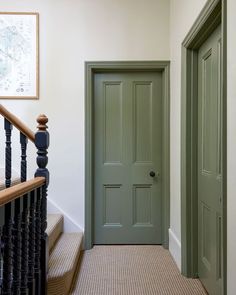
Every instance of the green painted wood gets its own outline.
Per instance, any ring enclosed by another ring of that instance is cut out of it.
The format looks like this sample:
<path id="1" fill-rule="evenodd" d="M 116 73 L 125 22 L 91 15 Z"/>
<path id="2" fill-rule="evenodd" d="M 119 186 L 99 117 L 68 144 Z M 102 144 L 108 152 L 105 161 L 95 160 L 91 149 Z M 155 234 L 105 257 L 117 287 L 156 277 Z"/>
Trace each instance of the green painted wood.
<path id="1" fill-rule="evenodd" d="M 162 233 L 162 245 L 167 249 L 169 243 L 168 232 L 170 221 L 170 182 L 169 178 L 170 172 L 170 155 L 169 157 L 170 149 L 169 137 L 170 131 L 169 114 L 170 110 L 169 87 L 169 78 L 170 74 L 169 67 L 169 61 L 106 61 L 101 61 L 97 62 L 85 62 L 85 115 L 86 113 L 85 122 L 86 129 L 85 156 L 85 248 L 89 249 L 93 246 L 94 240 L 94 172 L 94 159 L 93 148 L 94 140 L 93 136 L 94 132 L 94 114 L 93 110 L 94 100 L 94 94 L 93 82 L 95 73 L 122 72 L 124 73 L 132 71 L 159 72 L 162 74 L 162 106 L 163 120 L 162 125 L 163 129 L 162 136 L 162 193 L 163 197 L 162 208 Z"/>
<path id="2" fill-rule="evenodd" d="M 94 196 L 95 200 L 94 221 L 94 244 L 162 244 L 162 238 L 162 134 L 162 73 L 141 73 L 125 73 L 115 74 L 111 73 L 95 74 L 94 83 L 94 95 L 95 99 L 94 112 L 95 138 L 94 142 L 95 160 L 95 187 Z M 149 176 L 152 171 L 156 173 L 155 177 Z"/>
<path id="3" fill-rule="evenodd" d="M 223 239 L 222 244 L 222 253 L 223 257 L 222 258 L 223 262 L 222 273 L 223 279 L 222 277 L 223 290 L 222 294 L 227 294 L 227 0 L 222 0 L 222 21 L 221 26 L 222 24 L 222 90 L 221 88 L 222 94 L 222 235 Z"/>
<path id="4" fill-rule="evenodd" d="M 222 205 L 223 209 L 222 216 L 222 234 L 223 238 L 222 245 L 223 250 L 222 257 L 223 263 L 222 278 L 223 290 L 221 294 L 227 294 L 227 198 L 227 151 L 227 142 L 226 137 L 227 131 L 226 127 L 227 111 L 226 113 L 227 105 L 227 55 L 227 36 L 226 32 L 227 22 L 227 17 L 226 0 L 212 0 L 207 2 L 197 19 L 184 40 L 182 46 L 182 83 L 181 106 L 181 243 L 182 265 L 182 272 L 185 276 L 192 277 L 198 277 L 198 213 L 196 209 L 198 205 L 197 186 L 197 141 L 198 137 L 197 126 L 197 113 L 198 105 L 197 101 L 198 83 L 198 49 L 217 27 L 221 22 L 222 28 L 222 80 L 221 84 L 222 100 Z"/>
<path id="5" fill-rule="evenodd" d="M 222 107 L 221 84 L 221 52 L 222 48 L 221 31 L 220 25 L 203 44 L 200 48 L 198 54 L 198 273 L 199 277 L 209 294 L 221 295 L 222 287 Z"/>

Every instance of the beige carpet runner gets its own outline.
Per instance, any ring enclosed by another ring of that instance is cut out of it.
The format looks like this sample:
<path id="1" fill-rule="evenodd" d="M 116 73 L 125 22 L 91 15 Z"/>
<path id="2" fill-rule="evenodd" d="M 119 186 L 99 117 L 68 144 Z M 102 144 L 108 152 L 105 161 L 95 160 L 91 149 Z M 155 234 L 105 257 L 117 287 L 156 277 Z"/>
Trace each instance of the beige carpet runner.
<path id="1" fill-rule="evenodd" d="M 83 235 L 81 232 L 71 233 L 63 233 L 63 216 L 60 214 L 49 214 L 47 220 L 48 222 L 47 233 L 49 237 L 49 242 L 48 240 L 50 254 L 49 258 L 48 273 L 48 284 L 47 295 L 68 295 L 78 263 L 79 259 L 82 240 Z"/>
<path id="2" fill-rule="evenodd" d="M 82 253 L 77 276 L 75 280 L 70 294 L 77 295 L 193 295 L 207 295 L 198 279 L 188 279 L 182 276 L 179 271 L 169 252 L 160 246 L 95 246 L 92 250 L 86 251 Z"/>

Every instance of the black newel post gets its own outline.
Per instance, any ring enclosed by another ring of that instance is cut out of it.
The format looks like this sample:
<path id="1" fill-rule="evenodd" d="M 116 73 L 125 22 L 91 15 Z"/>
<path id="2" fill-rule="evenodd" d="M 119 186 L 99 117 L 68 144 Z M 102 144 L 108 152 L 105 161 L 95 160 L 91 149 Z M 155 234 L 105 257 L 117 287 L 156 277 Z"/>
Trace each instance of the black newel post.
<path id="1" fill-rule="evenodd" d="M 47 131 L 47 126 L 48 118 L 44 115 L 40 115 L 37 120 L 38 124 L 38 130 L 35 136 L 35 144 L 38 150 L 37 162 L 38 168 L 35 173 L 35 177 L 45 177 L 46 181 L 42 188 L 41 205 L 40 222 L 41 220 L 41 247 L 40 251 L 41 251 L 40 255 L 41 257 L 40 261 L 41 263 L 40 267 L 41 271 L 41 294 L 47 294 L 46 278 L 47 276 L 47 261 L 48 257 L 47 242 L 47 236 L 46 232 L 47 224 L 47 189 L 49 182 L 49 172 L 46 167 L 48 162 L 47 151 L 49 144 L 49 134 Z"/>

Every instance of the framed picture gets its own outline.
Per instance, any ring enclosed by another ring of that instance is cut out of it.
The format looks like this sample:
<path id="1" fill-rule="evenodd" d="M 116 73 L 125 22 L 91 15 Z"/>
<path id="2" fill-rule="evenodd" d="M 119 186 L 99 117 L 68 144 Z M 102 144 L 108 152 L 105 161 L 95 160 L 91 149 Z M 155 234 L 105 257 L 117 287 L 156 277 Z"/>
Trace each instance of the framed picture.
<path id="1" fill-rule="evenodd" d="M 0 12 L 0 98 L 9 99 L 39 99 L 39 13 L 33 13 L 4 12 Z"/>

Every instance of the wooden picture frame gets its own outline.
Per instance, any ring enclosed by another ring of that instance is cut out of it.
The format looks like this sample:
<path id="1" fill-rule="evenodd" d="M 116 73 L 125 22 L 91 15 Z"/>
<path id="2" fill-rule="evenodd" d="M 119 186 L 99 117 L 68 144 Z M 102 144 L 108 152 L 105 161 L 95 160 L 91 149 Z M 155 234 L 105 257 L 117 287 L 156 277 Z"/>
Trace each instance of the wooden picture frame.
<path id="1" fill-rule="evenodd" d="M 0 99 L 39 99 L 39 14 L 32 12 L 0 12 L 0 92 Z"/>

